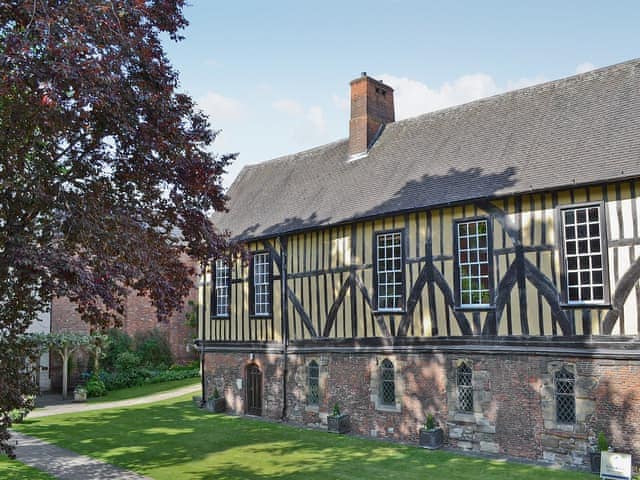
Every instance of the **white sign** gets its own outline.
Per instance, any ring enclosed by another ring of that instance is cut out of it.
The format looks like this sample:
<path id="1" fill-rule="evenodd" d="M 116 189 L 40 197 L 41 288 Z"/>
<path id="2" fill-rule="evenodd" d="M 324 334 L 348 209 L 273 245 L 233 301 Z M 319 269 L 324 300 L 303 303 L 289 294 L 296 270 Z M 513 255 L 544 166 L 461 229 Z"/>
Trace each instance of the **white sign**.
<path id="1" fill-rule="evenodd" d="M 631 480 L 632 459 L 630 454 L 603 451 L 601 455 L 601 462 L 600 473 L 601 479 L 612 480 Z"/>

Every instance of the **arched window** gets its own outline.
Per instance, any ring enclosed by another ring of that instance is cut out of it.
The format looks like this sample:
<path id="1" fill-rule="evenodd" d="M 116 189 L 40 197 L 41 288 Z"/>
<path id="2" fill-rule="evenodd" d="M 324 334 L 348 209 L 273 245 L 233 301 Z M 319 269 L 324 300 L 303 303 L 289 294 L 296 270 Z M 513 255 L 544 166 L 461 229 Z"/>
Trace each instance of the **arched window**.
<path id="1" fill-rule="evenodd" d="M 307 403 L 310 405 L 319 405 L 319 368 L 318 364 L 314 359 L 308 364 L 307 371 L 307 380 L 308 384 L 307 397 Z"/>
<path id="2" fill-rule="evenodd" d="M 572 424 L 575 423 L 575 375 L 564 367 L 556 372 L 554 377 L 556 408 L 556 419 L 558 423 Z"/>
<path id="3" fill-rule="evenodd" d="M 464 412 L 473 412 L 473 398 L 472 375 L 472 369 L 464 362 L 459 365 L 456 372 L 458 392 L 458 409 Z"/>
<path id="4" fill-rule="evenodd" d="M 386 405 L 395 405 L 396 396 L 395 387 L 395 376 L 393 363 L 388 359 L 384 359 L 380 366 L 380 392 L 381 404 Z"/>

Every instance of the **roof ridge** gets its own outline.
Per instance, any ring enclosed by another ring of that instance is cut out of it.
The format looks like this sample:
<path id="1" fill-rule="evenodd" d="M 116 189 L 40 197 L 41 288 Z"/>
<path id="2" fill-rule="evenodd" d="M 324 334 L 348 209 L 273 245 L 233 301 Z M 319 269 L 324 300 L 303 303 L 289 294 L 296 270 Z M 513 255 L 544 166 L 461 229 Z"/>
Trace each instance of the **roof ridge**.
<path id="1" fill-rule="evenodd" d="M 334 141 L 299 151 L 289 154 L 283 155 L 266 160 L 251 164 L 245 165 L 241 171 L 247 169 L 251 169 L 267 164 L 275 163 L 275 162 L 288 160 L 292 157 L 298 157 L 302 155 L 308 155 L 317 151 L 331 147 L 349 140 L 345 137 Z"/>
<path id="2" fill-rule="evenodd" d="M 546 89 L 555 87 L 562 84 L 572 84 L 576 82 L 583 81 L 585 77 L 591 76 L 595 77 L 604 73 L 608 73 L 628 67 L 631 64 L 635 64 L 640 65 L 640 57 L 630 60 L 561 78 L 519 88 L 476 99 L 465 103 L 454 105 L 403 119 L 389 124 L 389 126 L 407 123 L 417 119 L 423 119 L 429 116 L 437 117 L 451 112 L 457 110 L 461 111 L 474 106 L 479 105 L 500 99 L 504 99 L 525 94 L 529 94 L 534 91 L 542 91 Z"/>

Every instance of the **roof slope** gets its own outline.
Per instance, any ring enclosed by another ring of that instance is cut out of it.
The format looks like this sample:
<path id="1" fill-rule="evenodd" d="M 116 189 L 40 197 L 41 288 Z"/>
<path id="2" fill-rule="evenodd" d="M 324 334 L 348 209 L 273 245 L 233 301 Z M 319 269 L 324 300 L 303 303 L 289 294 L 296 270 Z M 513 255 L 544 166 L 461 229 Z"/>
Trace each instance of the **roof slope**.
<path id="1" fill-rule="evenodd" d="M 236 239 L 257 238 L 395 212 L 523 192 L 550 189 L 576 184 L 594 183 L 640 175 L 640 58 L 587 73 L 487 98 L 459 106 L 388 124 L 365 158 L 347 161 L 347 139 L 310 150 L 244 168 L 229 190 L 229 213 L 214 215 L 213 220 L 219 229 L 229 229 Z"/>

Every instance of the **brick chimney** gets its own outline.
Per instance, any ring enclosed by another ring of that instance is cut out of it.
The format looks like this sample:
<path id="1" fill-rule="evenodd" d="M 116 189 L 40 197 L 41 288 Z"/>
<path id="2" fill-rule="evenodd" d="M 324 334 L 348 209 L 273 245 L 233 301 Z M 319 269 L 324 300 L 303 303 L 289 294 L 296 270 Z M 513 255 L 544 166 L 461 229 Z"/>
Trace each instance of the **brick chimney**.
<path id="1" fill-rule="evenodd" d="M 376 140 L 385 124 L 393 122 L 395 118 L 394 113 L 393 89 L 379 81 L 367 76 L 365 71 L 360 77 L 350 82 L 351 90 L 351 115 L 349 129 L 349 156 L 352 157 L 365 154 Z"/>

